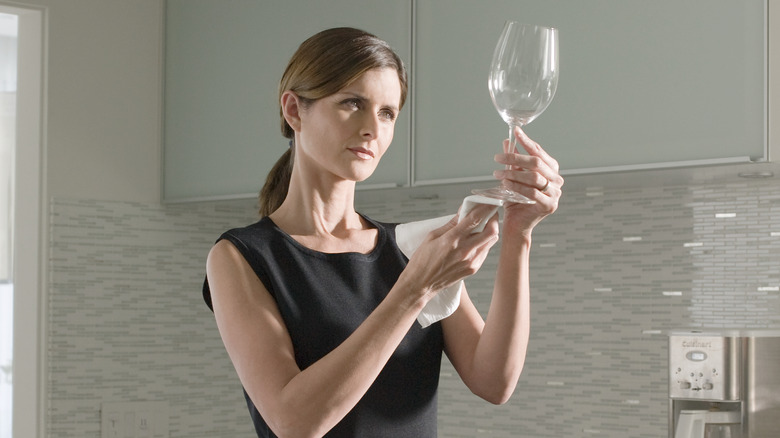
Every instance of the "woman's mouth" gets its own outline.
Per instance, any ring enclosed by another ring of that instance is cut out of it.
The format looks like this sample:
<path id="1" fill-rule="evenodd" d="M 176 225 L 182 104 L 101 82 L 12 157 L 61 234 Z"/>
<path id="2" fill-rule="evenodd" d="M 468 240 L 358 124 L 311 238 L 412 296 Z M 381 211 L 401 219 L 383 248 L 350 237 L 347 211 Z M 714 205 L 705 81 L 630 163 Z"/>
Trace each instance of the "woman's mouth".
<path id="1" fill-rule="evenodd" d="M 349 148 L 349 150 L 359 158 L 363 160 L 370 160 L 374 158 L 374 154 L 371 150 L 363 148 Z"/>

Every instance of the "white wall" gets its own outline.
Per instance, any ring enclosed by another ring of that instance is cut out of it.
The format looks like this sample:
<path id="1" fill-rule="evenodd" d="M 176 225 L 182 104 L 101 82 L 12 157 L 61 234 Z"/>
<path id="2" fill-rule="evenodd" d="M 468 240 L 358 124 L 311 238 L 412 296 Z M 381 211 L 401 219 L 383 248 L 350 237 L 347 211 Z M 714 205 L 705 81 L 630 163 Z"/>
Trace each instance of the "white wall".
<path id="1" fill-rule="evenodd" d="M 47 204 L 51 198 L 104 199 L 158 203 L 160 198 L 161 134 L 163 2 L 158 0 L 0 0 L 3 4 L 44 14 L 44 70 L 43 129 L 38 129 L 37 116 L 21 129 L 29 139 L 16 158 L 34 167 L 41 160 L 43 175 L 29 171 L 20 176 L 18 204 L 27 204 L 17 212 L 18 232 L 26 237 L 16 256 L 26 275 L 17 275 L 17 294 L 14 300 L 15 332 L 23 334 L 25 343 L 15 342 L 14 361 L 22 365 L 14 374 L 15 383 L 27 390 L 14 393 L 14 433 L 23 436 L 44 436 L 50 418 L 47 414 L 48 385 L 46 355 L 36 341 L 46 342 L 45 315 L 60 312 L 56 307 L 47 309 L 46 277 L 48 269 L 57 263 L 45 257 L 49 253 Z M 38 112 L 37 103 L 27 102 L 21 113 Z M 36 146 L 43 143 L 43 150 L 39 151 Z"/>
<path id="2" fill-rule="evenodd" d="M 18 3 L 45 7 L 48 20 L 48 60 L 46 128 L 46 177 L 48 197 L 156 202 L 160 199 L 163 17 L 164 1 L 158 0 L 19 0 Z"/>

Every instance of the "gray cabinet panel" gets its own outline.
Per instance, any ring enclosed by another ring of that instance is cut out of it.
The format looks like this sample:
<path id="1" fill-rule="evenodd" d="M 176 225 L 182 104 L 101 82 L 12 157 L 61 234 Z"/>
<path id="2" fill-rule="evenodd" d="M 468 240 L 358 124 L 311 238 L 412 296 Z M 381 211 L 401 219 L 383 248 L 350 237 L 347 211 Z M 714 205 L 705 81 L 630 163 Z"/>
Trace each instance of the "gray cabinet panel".
<path id="1" fill-rule="evenodd" d="M 488 177 L 497 166 L 492 159 L 509 133 L 493 107 L 487 89 L 487 76 L 494 46 L 505 19 L 551 26 L 559 28 L 561 73 L 557 95 L 547 111 L 525 129 L 560 161 L 563 170 L 574 173 L 642 167 L 661 167 L 693 162 L 729 161 L 733 156 L 761 160 L 766 156 L 766 79 L 765 4 L 763 0 L 567 0 L 549 1 L 527 0 L 456 1 L 450 0 L 418 0 L 416 12 L 416 73 L 414 148 L 416 184 L 452 179 Z"/>
<path id="2" fill-rule="evenodd" d="M 269 169 L 288 145 L 279 132 L 276 86 L 288 59 L 301 41 L 320 29 L 344 25 L 362 27 L 389 41 L 411 68 L 415 80 L 409 102 L 414 104 L 414 130 L 406 107 L 398 120 L 394 142 L 374 175 L 360 187 L 418 185 L 456 180 L 487 179 L 498 166 L 492 160 L 508 130 L 490 103 L 486 80 L 493 49 L 505 19 L 510 19 L 559 27 L 561 78 L 554 102 L 525 130 L 559 160 L 565 174 L 765 159 L 767 146 L 766 0 L 488 0 L 424 0 L 391 2 L 344 0 L 310 3 L 304 0 L 259 2 L 247 0 L 167 0 L 164 167 L 164 199 L 168 201 L 253 195 L 259 190 Z M 411 65 L 413 39 L 415 65 Z M 412 2 L 415 28 L 412 33 Z"/>
<path id="3" fill-rule="evenodd" d="M 409 1 L 332 0 L 327 2 L 311 2 L 303 0 L 269 1 L 227 0 L 167 0 L 166 23 L 164 176 L 163 196 L 166 201 L 243 196 L 258 193 L 269 170 L 288 145 L 280 133 L 277 94 L 278 82 L 289 58 L 302 41 L 319 30 L 337 26 L 351 26 L 365 29 L 388 41 L 408 64 L 410 58 L 411 6 Z M 363 184 L 407 185 L 409 164 L 409 110 L 398 119 L 394 141 L 374 175 Z"/>

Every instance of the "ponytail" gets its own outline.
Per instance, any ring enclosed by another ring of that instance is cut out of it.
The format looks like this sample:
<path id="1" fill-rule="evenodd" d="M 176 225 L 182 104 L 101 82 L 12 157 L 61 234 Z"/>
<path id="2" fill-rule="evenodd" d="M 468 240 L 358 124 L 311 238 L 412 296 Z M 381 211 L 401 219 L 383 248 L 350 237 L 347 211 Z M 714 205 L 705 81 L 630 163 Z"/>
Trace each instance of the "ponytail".
<path id="1" fill-rule="evenodd" d="M 292 171 L 294 146 L 290 146 L 278 160 L 268 174 L 264 185 L 261 190 L 259 198 L 259 213 L 261 217 L 268 216 L 281 206 L 287 195 Z"/>

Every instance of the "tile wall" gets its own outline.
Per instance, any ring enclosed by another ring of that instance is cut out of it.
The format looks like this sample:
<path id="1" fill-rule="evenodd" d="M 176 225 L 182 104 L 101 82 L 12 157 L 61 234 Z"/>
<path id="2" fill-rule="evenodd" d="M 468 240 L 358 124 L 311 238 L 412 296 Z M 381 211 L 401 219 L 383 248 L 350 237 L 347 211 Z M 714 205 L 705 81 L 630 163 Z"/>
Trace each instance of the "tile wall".
<path id="1" fill-rule="evenodd" d="M 55 200 L 51 203 L 48 321 L 48 438 L 100 438 L 100 406 L 105 402 L 168 401 L 170 437 L 250 437 L 252 431 L 238 382 L 221 342 L 211 313 L 203 302 L 200 291 L 204 276 L 205 257 L 220 229 L 250 222 L 254 217 L 251 203 L 167 206 L 114 202 Z"/>
<path id="2" fill-rule="evenodd" d="M 776 181 L 745 180 L 721 185 L 660 187 L 582 192 L 565 196 L 558 212 L 544 221 L 535 232 L 532 256 L 532 335 L 527 364 L 513 399 L 504 406 L 492 406 L 471 395 L 445 360 L 440 393 L 440 437 L 582 437 L 625 438 L 666 437 L 666 330 L 684 328 L 780 328 L 780 195 Z M 207 250 L 221 231 L 255 221 L 254 200 L 167 206 L 131 203 L 56 199 L 51 202 L 48 309 L 48 437 L 100 438 L 100 404 L 104 402 L 156 400 L 169 402 L 170 437 L 251 437 L 252 431 L 237 379 L 221 344 L 213 319 L 199 296 Z M 360 210 L 382 221 L 407 221 L 453 213 L 468 190 L 434 199 L 361 201 Z M 482 312 L 487 310 L 496 260 L 491 256 L 478 274 L 466 281 L 470 294 Z"/>

